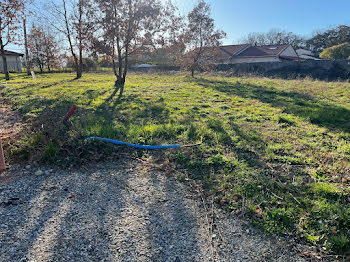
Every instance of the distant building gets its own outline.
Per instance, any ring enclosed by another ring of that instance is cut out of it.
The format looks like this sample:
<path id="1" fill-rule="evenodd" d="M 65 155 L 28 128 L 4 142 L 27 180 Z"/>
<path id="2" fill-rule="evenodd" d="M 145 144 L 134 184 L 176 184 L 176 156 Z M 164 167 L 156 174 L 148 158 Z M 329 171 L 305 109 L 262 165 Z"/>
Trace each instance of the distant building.
<path id="1" fill-rule="evenodd" d="M 297 49 L 296 52 L 300 58 L 302 58 L 304 60 L 321 60 L 321 59 L 316 57 L 312 51 L 304 49 Z"/>
<path id="2" fill-rule="evenodd" d="M 150 64 L 139 64 L 141 65 L 135 65 L 130 67 L 133 68 L 138 69 L 145 68 L 153 68 L 157 66 Z"/>
<path id="3" fill-rule="evenodd" d="M 21 56 L 22 58 L 23 56 L 23 54 L 14 52 L 12 51 L 5 50 L 5 53 L 7 61 L 8 71 L 13 72 L 21 72 L 22 68 Z M 4 72 L 3 64 L 3 60 L 1 54 L 1 50 L 0 53 L 0 72 Z"/>
<path id="4" fill-rule="evenodd" d="M 216 59 L 218 63 L 227 64 L 249 63 L 266 62 L 279 62 L 288 61 L 292 60 L 297 61 L 301 60 L 298 55 L 294 49 L 290 44 L 282 45 L 273 45 L 253 46 L 249 44 L 244 44 L 240 45 L 235 45 L 219 46 L 219 57 Z"/>

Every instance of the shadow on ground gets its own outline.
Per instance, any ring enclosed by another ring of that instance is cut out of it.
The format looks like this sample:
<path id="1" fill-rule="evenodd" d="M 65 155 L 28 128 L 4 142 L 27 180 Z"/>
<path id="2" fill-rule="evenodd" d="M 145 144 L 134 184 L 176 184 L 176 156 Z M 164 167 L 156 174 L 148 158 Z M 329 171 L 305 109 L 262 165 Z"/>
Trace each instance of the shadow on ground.
<path id="1" fill-rule="evenodd" d="M 50 174 L 39 176 L 34 175 L 32 170 L 10 172 L 8 181 L 1 177 L 0 184 L 0 217 L 1 221 L 0 248 L 0 261 L 18 261 L 25 260 L 44 261 L 71 260 L 84 261 L 211 261 L 214 253 L 216 259 L 227 261 L 243 260 L 258 261 L 269 251 L 269 256 L 279 258 L 292 258 L 290 251 L 280 252 L 277 243 L 254 232 L 247 234 L 246 229 L 239 221 L 224 222 L 218 221 L 219 225 L 228 237 L 225 242 L 230 251 L 210 252 L 220 244 L 210 242 L 205 217 L 206 212 L 201 205 L 201 200 L 172 178 L 159 172 L 151 171 L 143 172 L 144 164 L 128 161 L 120 161 L 116 163 L 101 163 L 96 166 L 70 170 L 52 170 Z"/>
<path id="2" fill-rule="evenodd" d="M 196 83 L 206 88 L 212 88 L 229 95 L 235 95 L 244 98 L 255 99 L 273 106 L 273 107 L 282 109 L 286 113 L 293 114 L 304 118 L 314 124 L 334 130 L 346 132 L 349 132 L 350 128 L 350 110 L 340 106 L 331 105 L 306 95 L 295 92 L 288 92 L 271 88 L 249 84 L 232 83 L 227 81 L 213 80 L 200 78 L 195 80 Z"/>

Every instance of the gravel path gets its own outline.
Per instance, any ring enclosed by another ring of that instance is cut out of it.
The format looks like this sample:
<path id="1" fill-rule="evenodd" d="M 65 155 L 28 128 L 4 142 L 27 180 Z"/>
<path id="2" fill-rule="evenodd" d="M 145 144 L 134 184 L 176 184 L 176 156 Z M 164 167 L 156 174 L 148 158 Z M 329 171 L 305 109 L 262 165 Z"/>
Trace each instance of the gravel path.
<path id="1" fill-rule="evenodd" d="M 270 239 L 258 233 L 237 218 L 225 216 L 219 209 L 208 210 L 203 204 L 201 197 L 190 191 L 188 186 L 158 171 L 145 171 L 138 161 L 119 161 L 115 163 L 100 164 L 86 168 L 66 170 L 47 170 L 42 174 L 33 168 L 10 170 L 4 176 L 0 176 L 0 261 L 303 261 L 287 247 L 285 241 Z M 215 227 L 213 232 L 208 231 L 208 213 L 215 212 Z"/>

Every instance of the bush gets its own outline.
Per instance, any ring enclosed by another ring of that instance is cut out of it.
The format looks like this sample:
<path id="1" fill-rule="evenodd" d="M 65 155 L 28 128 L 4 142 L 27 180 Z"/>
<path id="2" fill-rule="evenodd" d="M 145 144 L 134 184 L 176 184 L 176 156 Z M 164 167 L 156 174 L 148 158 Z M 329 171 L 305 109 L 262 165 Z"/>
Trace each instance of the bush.
<path id="1" fill-rule="evenodd" d="M 320 55 L 321 58 L 326 59 L 335 60 L 344 59 L 348 59 L 350 56 L 350 44 L 348 43 L 344 43 L 342 44 L 333 46 L 329 48 L 323 50 L 323 51 Z"/>

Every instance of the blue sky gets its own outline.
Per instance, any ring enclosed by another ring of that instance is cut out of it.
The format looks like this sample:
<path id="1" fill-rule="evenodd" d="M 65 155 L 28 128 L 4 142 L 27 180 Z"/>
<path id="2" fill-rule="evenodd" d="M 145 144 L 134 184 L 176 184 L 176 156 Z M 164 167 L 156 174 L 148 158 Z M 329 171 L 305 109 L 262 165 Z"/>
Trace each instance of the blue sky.
<path id="1" fill-rule="evenodd" d="M 240 39 L 250 32 L 266 32 L 273 28 L 278 28 L 282 29 L 306 36 L 310 36 L 315 30 L 324 29 L 340 24 L 350 24 L 350 0 L 207 0 L 210 4 L 212 8 L 212 13 L 218 28 L 223 29 L 227 34 L 227 39 L 223 40 L 225 44 L 238 43 Z M 186 12 L 191 10 L 198 0 L 176 0 L 181 11 Z"/>
<path id="2" fill-rule="evenodd" d="M 227 38 L 224 40 L 224 44 L 228 44 L 239 43 L 241 39 L 250 32 L 266 32 L 273 28 L 277 28 L 289 31 L 308 37 L 316 30 L 320 30 L 341 24 L 350 24 L 350 0 L 254 0 L 206 0 L 212 6 L 212 13 L 217 27 L 224 30 L 227 34 Z M 182 13 L 188 13 L 199 0 L 173 0 L 177 5 Z M 10 46 L 14 50 L 22 50 L 22 47 L 16 46 Z"/>

